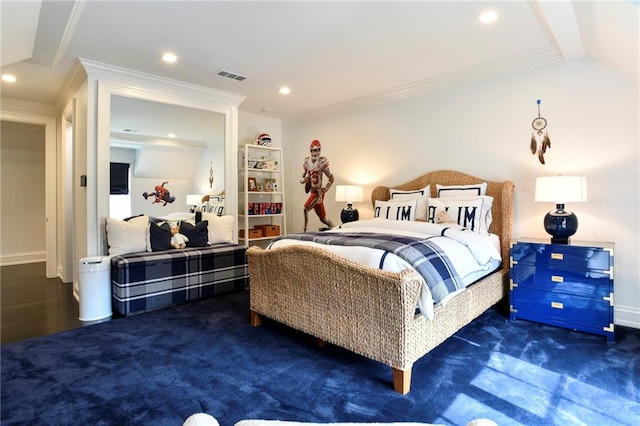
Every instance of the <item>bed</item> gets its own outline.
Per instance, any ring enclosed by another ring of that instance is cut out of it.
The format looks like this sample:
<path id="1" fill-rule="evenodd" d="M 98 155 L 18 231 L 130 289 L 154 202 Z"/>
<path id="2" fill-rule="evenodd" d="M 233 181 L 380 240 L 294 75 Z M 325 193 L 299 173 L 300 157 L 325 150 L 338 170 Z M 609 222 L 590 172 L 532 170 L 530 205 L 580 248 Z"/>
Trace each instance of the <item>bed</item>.
<path id="1" fill-rule="evenodd" d="M 416 309 L 424 287 L 424 279 L 413 269 L 391 272 L 363 265 L 321 248 L 305 245 L 291 245 L 267 249 L 254 246 L 247 251 L 249 271 L 251 324 L 259 327 L 264 316 L 316 337 L 320 346 L 326 342 L 334 344 L 391 367 L 393 388 L 404 395 L 410 391 L 412 368 L 416 361 L 485 311 L 508 296 L 509 249 L 512 232 L 513 198 L 514 184 L 510 181 L 491 181 L 455 171 L 441 170 L 425 174 L 405 184 L 393 186 L 393 190 L 409 192 L 428 189 L 430 197 L 436 198 L 438 184 L 450 187 L 486 184 L 486 195 L 492 198 L 490 232 L 499 238 L 499 268 L 448 299 L 446 303 L 433 306 L 433 318 L 429 319 Z M 372 203 L 390 201 L 391 187 L 379 186 L 372 191 Z"/>

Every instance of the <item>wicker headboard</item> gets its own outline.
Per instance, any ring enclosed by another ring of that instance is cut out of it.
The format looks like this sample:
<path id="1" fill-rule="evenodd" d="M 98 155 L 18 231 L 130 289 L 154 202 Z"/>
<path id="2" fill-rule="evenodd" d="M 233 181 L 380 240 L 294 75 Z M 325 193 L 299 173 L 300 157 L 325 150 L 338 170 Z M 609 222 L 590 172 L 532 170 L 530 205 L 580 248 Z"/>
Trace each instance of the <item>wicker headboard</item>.
<path id="1" fill-rule="evenodd" d="M 401 185 L 394 185 L 393 189 L 408 190 L 415 190 L 423 188 L 430 184 L 431 197 L 436 197 L 436 184 L 447 185 L 466 185 L 487 182 L 487 188 L 486 195 L 493 197 L 491 232 L 499 236 L 501 245 L 502 267 L 507 269 L 509 265 L 509 254 L 513 225 L 513 198 L 514 184 L 510 181 L 491 181 L 455 171 L 441 170 L 427 173 L 411 181 Z M 371 198 L 374 205 L 376 200 L 388 201 L 390 197 L 389 186 L 377 186 L 372 192 Z"/>

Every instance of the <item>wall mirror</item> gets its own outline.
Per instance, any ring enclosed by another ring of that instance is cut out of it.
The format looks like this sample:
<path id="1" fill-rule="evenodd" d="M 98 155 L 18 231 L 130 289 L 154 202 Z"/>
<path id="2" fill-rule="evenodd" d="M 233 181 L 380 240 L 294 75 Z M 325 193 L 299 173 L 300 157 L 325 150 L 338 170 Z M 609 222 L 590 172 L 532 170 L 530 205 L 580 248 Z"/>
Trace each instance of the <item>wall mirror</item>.
<path id="1" fill-rule="evenodd" d="M 169 213 L 185 212 L 194 206 L 187 203 L 187 195 L 206 195 L 224 197 L 225 189 L 225 116 L 221 113 L 112 94 L 110 105 L 110 183 L 109 216 L 121 219 L 136 214 L 146 214 L 157 217 L 165 216 Z M 169 195 L 166 200 L 159 200 L 156 187 L 162 185 Z M 129 164 L 131 167 L 117 167 Z"/>
<path id="2" fill-rule="evenodd" d="M 89 162 L 87 166 L 88 180 L 95 176 L 95 186 L 87 185 L 87 254 L 107 253 L 106 235 L 104 223 L 110 212 L 110 168 L 112 144 L 114 149 L 120 149 L 127 143 L 136 145 L 136 149 L 126 148 L 153 160 L 136 160 L 134 174 L 141 176 L 154 176 L 158 169 L 175 169 L 176 177 L 169 184 L 177 183 L 186 176 L 188 168 L 195 165 L 178 164 L 193 151 L 200 152 L 197 169 L 188 171 L 193 176 L 191 190 L 205 194 L 225 192 L 224 207 L 226 211 L 237 204 L 237 185 L 238 105 L 244 100 L 244 96 L 224 92 L 132 71 L 83 60 L 82 65 L 88 74 L 88 87 L 96 86 L 96 137 L 95 153 L 90 143 L 86 154 L 88 159 L 95 158 L 97 163 Z M 140 135 L 136 138 L 130 127 L 151 128 L 151 122 L 159 122 L 156 117 L 162 110 L 181 116 L 185 132 L 195 132 L 197 126 L 212 133 L 202 138 L 194 133 L 186 133 L 184 138 L 174 130 L 159 127 L 150 135 Z M 175 211 L 187 211 L 186 194 L 182 189 L 173 189 L 170 185 L 171 190 L 176 191 Z M 162 183 L 162 176 L 157 177 L 140 177 L 152 186 L 142 191 L 153 191 L 155 186 Z M 120 113 L 120 106 L 126 110 L 129 106 L 137 108 L 138 113 L 128 116 L 127 112 Z M 131 213 L 138 214 L 133 200 L 138 201 L 138 195 L 133 192 Z M 209 187 L 209 175 L 213 167 L 214 186 Z M 174 141 L 163 132 L 170 132 L 177 134 Z M 173 151 L 173 158 L 165 160 L 169 156 L 162 151 Z M 129 136 L 124 140 L 119 133 L 124 133 Z M 201 122 L 199 126 L 194 125 L 195 121 Z M 140 194 L 140 201 L 144 203 L 144 199 Z"/>

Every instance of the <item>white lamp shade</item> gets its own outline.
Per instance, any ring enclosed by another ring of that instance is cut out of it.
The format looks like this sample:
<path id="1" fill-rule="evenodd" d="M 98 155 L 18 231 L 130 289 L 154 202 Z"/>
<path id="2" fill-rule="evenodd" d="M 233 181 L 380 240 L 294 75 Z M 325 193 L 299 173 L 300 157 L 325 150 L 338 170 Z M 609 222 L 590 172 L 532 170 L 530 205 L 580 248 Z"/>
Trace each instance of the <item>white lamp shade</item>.
<path id="1" fill-rule="evenodd" d="M 540 177 L 536 178 L 535 195 L 535 201 L 540 202 L 552 202 L 558 204 L 562 204 L 570 202 L 582 202 L 587 201 L 587 188 L 586 177 L 576 176 L 552 176 L 550 177 Z"/>
<path id="2" fill-rule="evenodd" d="M 190 206 L 196 205 L 200 204 L 203 196 L 198 194 L 190 194 L 186 196 L 186 204 Z"/>
<path id="3" fill-rule="evenodd" d="M 337 185 L 336 190 L 336 202 L 346 202 L 348 203 L 361 202 L 363 201 L 363 186 L 347 185 Z"/>

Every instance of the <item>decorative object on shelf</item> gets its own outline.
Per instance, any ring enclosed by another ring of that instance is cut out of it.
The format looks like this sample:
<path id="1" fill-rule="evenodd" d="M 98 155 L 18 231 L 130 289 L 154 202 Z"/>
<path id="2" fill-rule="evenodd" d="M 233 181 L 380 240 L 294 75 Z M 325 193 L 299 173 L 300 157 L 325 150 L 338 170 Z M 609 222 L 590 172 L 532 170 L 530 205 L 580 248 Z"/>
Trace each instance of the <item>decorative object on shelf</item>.
<path id="1" fill-rule="evenodd" d="M 271 158 L 262 157 L 258 159 L 254 158 L 248 158 L 248 167 L 252 169 L 269 170 L 278 170 L 278 161 Z"/>
<path id="2" fill-rule="evenodd" d="M 153 192 L 145 192 L 142 194 L 146 201 L 150 197 L 154 197 L 152 204 L 158 203 L 162 203 L 163 207 L 168 203 L 172 203 L 175 201 L 175 197 L 170 195 L 169 190 L 164 186 L 170 182 L 165 181 L 160 185 L 156 185 Z"/>
<path id="3" fill-rule="evenodd" d="M 193 206 L 190 208 L 190 212 L 192 213 L 196 211 L 198 205 L 202 202 L 204 202 L 203 199 L 203 195 L 195 194 L 190 194 L 186 196 L 186 204 L 189 206 Z"/>
<path id="4" fill-rule="evenodd" d="M 544 155 L 547 149 L 551 147 L 550 140 L 547 131 L 545 130 L 547 126 L 547 120 L 540 115 L 540 107 L 541 101 L 539 98 L 536 102 L 538 106 L 538 117 L 533 120 L 532 125 L 533 130 L 530 143 L 530 148 L 533 155 L 537 154 L 540 163 L 545 164 Z"/>
<path id="5" fill-rule="evenodd" d="M 336 202 L 346 202 L 347 206 L 341 211 L 341 219 L 342 223 L 346 223 L 356 221 L 359 219 L 359 214 L 357 209 L 353 208 L 353 202 L 363 202 L 363 186 L 347 185 L 336 185 Z"/>
<path id="6" fill-rule="evenodd" d="M 278 225 L 256 225 L 255 227 L 256 229 L 260 229 L 261 231 L 262 236 L 267 237 L 272 237 L 279 236 L 280 234 L 280 226 Z"/>
<path id="7" fill-rule="evenodd" d="M 249 202 L 248 205 L 248 215 L 277 215 L 282 214 L 282 202 Z"/>
<path id="8" fill-rule="evenodd" d="M 248 180 L 248 191 L 258 191 L 258 186 L 256 178 L 252 177 L 249 177 Z"/>
<path id="9" fill-rule="evenodd" d="M 551 243 L 560 244 L 568 244 L 571 236 L 575 234 L 578 228 L 578 220 L 575 214 L 570 211 L 565 210 L 565 202 L 583 202 L 587 201 L 587 188 L 586 177 L 578 176 L 553 176 L 549 177 L 540 177 L 536 178 L 535 194 L 535 201 L 540 202 L 556 202 L 556 210 L 549 211 L 545 216 L 544 221 L 544 225 L 546 232 L 552 236 Z"/>
<path id="10" fill-rule="evenodd" d="M 270 192 L 274 192 L 276 189 L 276 179 L 275 179 L 268 178 L 263 180 L 263 191 Z"/>
<path id="11" fill-rule="evenodd" d="M 249 229 L 247 233 L 246 237 L 251 238 L 260 238 L 264 235 L 262 235 L 262 230 L 260 229 Z M 239 233 L 240 238 L 245 238 L 245 230 L 240 228 Z"/>
<path id="12" fill-rule="evenodd" d="M 256 144 L 259 146 L 265 146 L 270 147 L 271 145 L 271 138 L 268 134 L 264 133 L 261 133 L 256 139 Z"/>
<path id="13" fill-rule="evenodd" d="M 209 175 L 209 179 L 210 189 L 214 188 L 213 187 L 214 177 L 213 172 L 214 174 L 212 163 L 211 161 L 210 166 Z"/>

